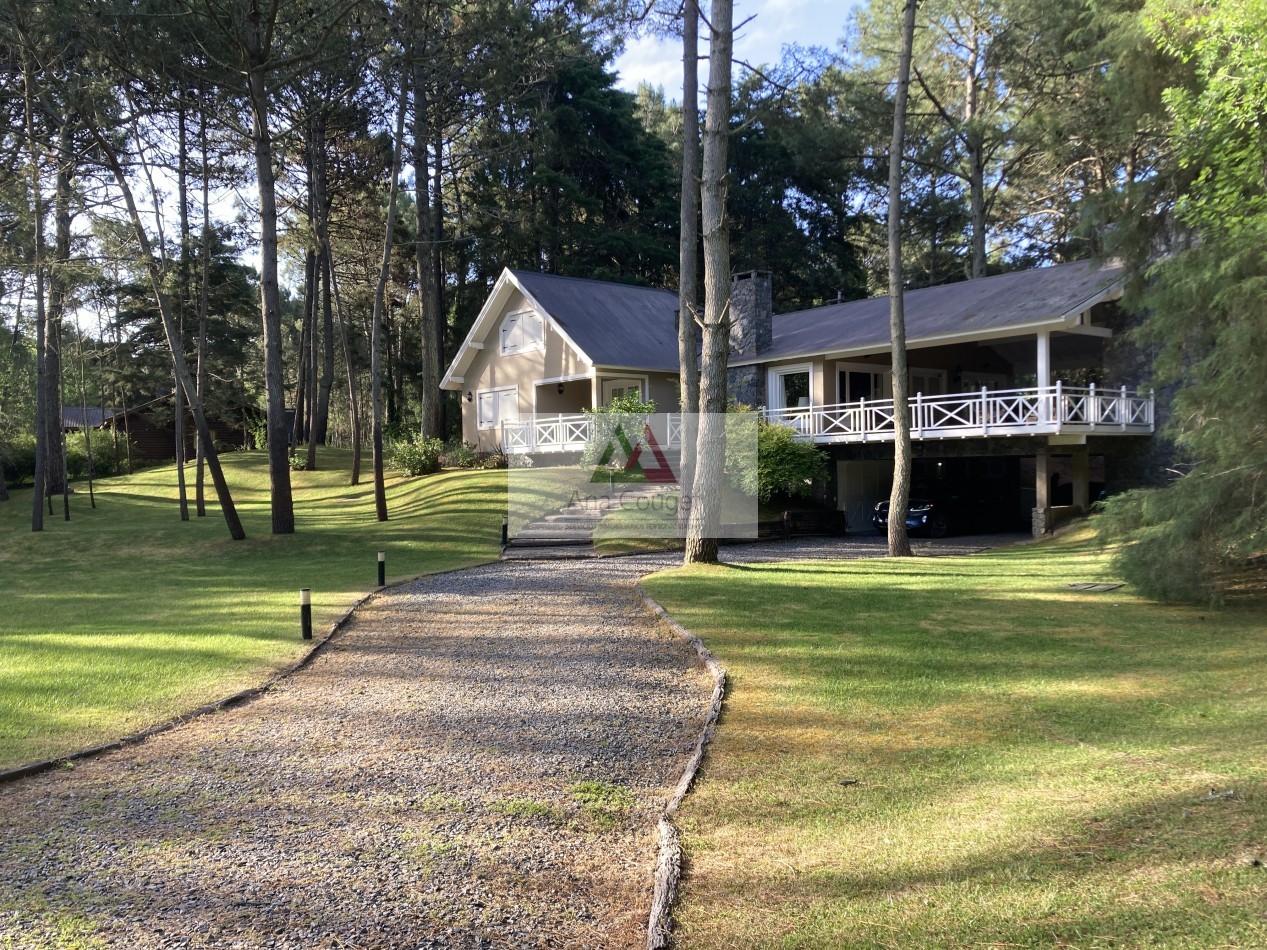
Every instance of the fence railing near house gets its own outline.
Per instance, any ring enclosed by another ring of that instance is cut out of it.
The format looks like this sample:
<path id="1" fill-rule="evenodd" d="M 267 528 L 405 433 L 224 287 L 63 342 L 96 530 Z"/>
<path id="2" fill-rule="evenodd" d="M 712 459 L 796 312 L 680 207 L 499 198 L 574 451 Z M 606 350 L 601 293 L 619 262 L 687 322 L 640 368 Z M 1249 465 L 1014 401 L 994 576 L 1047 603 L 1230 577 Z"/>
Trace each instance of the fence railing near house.
<path id="1" fill-rule="evenodd" d="M 1070 434 L 1152 434 L 1155 423 L 1155 402 L 1153 392 L 1067 386 L 1059 382 L 1053 386 L 927 396 L 918 393 L 910 399 L 912 438 L 918 440 Z M 778 410 L 761 410 L 764 420 L 791 426 L 804 439 L 823 444 L 891 441 L 894 436 L 895 405 L 888 399 Z M 584 414 L 540 415 L 501 425 L 503 450 L 509 454 L 580 452 L 590 439 L 592 418 Z M 669 413 L 664 432 L 655 433 L 666 447 L 679 447 L 682 416 Z"/>
<path id="2" fill-rule="evenodd" d="M 1155 398 L 1151 392 L 1068 386 L 1058 382 L 1055 386 L 999 390 L 982 389 L 976 392 L 928 396 L 916 393 L 910 400 L 911 434 L 915 440 L 1069 434 L 1148 434 L 1154 431 Z M 820 443 L 884 442 L 894 439 L 894 401 L 886 399 L 778 410 L 763 410 L 764 419 L 793 427 L 803 438 Z"/>

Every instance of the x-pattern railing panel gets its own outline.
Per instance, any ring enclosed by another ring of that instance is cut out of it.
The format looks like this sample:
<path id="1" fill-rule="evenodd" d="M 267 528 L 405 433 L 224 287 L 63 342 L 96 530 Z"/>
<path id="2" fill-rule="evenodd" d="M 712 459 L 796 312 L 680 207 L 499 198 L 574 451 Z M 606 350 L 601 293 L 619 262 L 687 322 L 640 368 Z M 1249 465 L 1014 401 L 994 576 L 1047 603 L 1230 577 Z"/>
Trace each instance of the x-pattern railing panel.
<path id="1" fill-rule="evenodd" d="M 1097 389 L 1061 386 L 927 396 L 917 395 L 910 400 L 913 434 L 918 438 L 1000 434 L 1057 433 L 1070 426 L 1074 431 L 1094 430 L 1096 425 L 1152 431 L 1152 395 Z M 864 441 L 868 438 L 886 439 L 893 435 L 895 410 L 892 400 L 863 400 L 853 403 L 765 411 L 765 419 L 794 427 L 801 436 L 819 441 Z"/>

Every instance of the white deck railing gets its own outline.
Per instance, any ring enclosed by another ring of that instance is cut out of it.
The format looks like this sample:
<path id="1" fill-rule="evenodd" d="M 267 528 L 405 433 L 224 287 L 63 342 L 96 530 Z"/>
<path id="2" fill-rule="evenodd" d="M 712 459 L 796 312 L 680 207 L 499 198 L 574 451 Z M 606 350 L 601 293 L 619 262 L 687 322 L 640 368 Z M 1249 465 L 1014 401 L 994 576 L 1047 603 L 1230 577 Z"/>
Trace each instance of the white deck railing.
<path id="1" fill-rule="evenodd" d="M 1154 429 L 1154 394 L 1118 389 L 1071 387 L 1058 383 L 1053 387 L 1000 390 L 982 389 L 978 392 L 928 396 L 916 393 L 910 400 L 912 439 L 932 439 L 1067 434 L 1150 434 Z M 780 410 L 762 410 L 765 419 L 794 427 L 801 436 L 818 443 L 844 443 L 893 440 L 895 405 L 888 399 Z"/>
<path id="2" fill-rule="evenodd" d="M 1154 432 L 1154 394 L 1127 390 L 1057 385 L 1050 387 L 995 390 L 933 396 L 914 395 L 910 401 L 913 440 L 1067 434 L 1138 435 Z M 850 403 L 777 410 L 761 410 L 764 419 L 793 427 L 805 439 L 824 444 L 892 441 L 894 434 L 894 406 L 892 400 L 861 400 Z M 592 420 L 587 414 L 544 415 L 502 424 L 502 446 L 508 454 L 581 451 L 588 443 Z M 667 448 L 680 444 L 681 415 L 667 414 L 667 431 L 659 434 Z"/>

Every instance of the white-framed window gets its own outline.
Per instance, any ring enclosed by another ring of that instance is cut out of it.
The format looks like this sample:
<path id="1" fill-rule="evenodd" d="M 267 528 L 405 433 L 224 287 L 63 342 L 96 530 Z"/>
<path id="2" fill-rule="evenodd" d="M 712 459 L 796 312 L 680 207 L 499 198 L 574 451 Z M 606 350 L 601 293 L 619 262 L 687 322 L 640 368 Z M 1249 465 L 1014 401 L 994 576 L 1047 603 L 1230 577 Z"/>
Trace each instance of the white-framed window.
<path id="1" fill-rule="evenodd" d="M 602 400 L 604 405 L 609 405 L 614 399 L 633 392 L 640 400 L 645 398 L 643 380 L 636 378 L 611 378 L 601 380 Z"/>
<path id="2" fill-rule="evenodd" d="M 806 409 L 813 405 L 813 365 L 809 363 L 773 367 L 769 369 L 767 381 L 767 396 L 768 408 L 782 410 Z"/>
<path id="3" fill-rule="evenodd" d="M 502 322 L 499 337 L 500 355 L 511 355 L 544 348 L 544 325 L 541 315 L 531 310 L 509 313 Z"/>
<path id="4" fill-rule="evenodd" d="M 503 422 L 518 422 L 518 387 L 506 387 L 490 390 L 480 391 L 477 395 L 478 429 L 498 429 Z"/>

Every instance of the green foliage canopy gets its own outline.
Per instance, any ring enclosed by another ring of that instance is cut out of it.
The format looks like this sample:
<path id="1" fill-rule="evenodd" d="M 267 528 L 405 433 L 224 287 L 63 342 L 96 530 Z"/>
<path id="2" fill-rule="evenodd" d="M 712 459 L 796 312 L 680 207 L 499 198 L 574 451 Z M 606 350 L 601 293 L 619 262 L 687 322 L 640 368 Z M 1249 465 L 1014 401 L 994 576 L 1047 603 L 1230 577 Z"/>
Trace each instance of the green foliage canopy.
<path id="1" fill-rule="evenodd" d="M 1267 1 L 1239 0 L 1184 9 L 1158 1 L 1152 9 L 1151 30 L 1159 46 L 1192 68 L 1193 82 L 1168 88 L 1163 96 L 1173 121 L 1172 144 L 1179 164 L 1193 179 L 1175 207 L 1178 221 L 1186 231 L 1188 248 L 1152 267 L 1144 340 L 1156 348 L 1155 371 L 1160 383 L 1177 385 L 1170 429 L 1179 447 L 1193 468 L 1167 488 L 1129 493 L 1111 502 L 1107 522 L 1110 536 L 1127 541 L 1118 560 L 1122 571 L 1151 595 L 1169 599 L 1219 598 L 1234 567 L 1267 549 L 1267 318 L 1267 137 L 1261 119 L 1267 100 Z"/>

